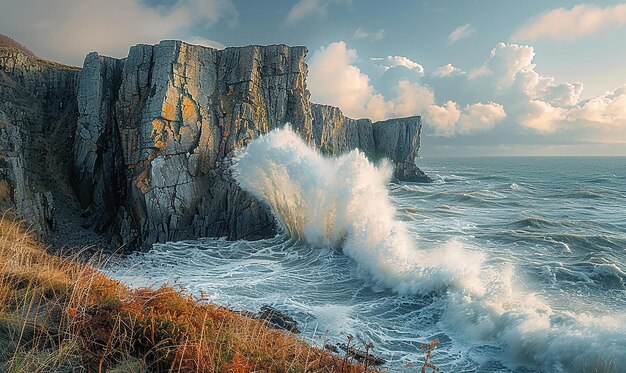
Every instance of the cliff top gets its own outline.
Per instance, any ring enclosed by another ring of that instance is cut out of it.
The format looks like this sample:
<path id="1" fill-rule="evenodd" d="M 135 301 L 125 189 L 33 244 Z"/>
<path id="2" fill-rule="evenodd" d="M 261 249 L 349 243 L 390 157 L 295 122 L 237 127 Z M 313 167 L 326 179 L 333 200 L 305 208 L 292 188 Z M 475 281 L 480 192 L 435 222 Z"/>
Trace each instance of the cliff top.
<path id="1" fill-rule="evenodd" d="M 40 57 L 35 54 L 30 50 L 23 45 L 11 38 L 5 35 L 0 34 L 0 55 L 4 56 L 6 55 L 17 54 L 21 55 L 30 60 L 35 61 L 47 65 L 51 67 L 68 69 L 73 70 L 79 70 L 80 67 L 69 65 L 54 61 L 44 59 Z"/>
<path id="2" fill-rule="evenodd" d="M 0 48 L 11 48 L 16 49 L 20 51 L 24 54 L 33 57 L 37 57 L 35 54 L 23 45 L 18 42 L 10 37 L 6 35 L 2 34 L 0 34 Z"/>
<path id="3" fill-rule="evenodd" d="M 257 48 L 276 47 L 284 47 L 298 49 L 304 49 L 307 54 L 309 49 L 305 46 L 294 45 L 292 46 L 283 43 L 277 44 L 270 44 L 264 45 L 258 44 L 254 44 L 239 46 L 228 46 L 223 49 L 219 49 L 214 47 L 197 44 L 192 43 L 181 40 L 173 39 L 166 39 L 159 42 L 160 43 L 153 44 L 139 43 L 134 46 L 154 46 L 162 44 L 174 43 L 178 43 L 186 45 L 191 46 L 209 49 L 216 50 L 241 49 L 259 47 Z"/>

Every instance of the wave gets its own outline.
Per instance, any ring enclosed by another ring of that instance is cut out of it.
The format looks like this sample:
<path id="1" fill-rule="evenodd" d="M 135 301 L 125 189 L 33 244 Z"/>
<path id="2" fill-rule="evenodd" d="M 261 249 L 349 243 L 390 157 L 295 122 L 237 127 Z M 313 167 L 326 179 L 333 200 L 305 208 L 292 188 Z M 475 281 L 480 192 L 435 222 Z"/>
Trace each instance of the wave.
<path id="1" fill-rule="evenodd" d="M 439 174 L 435 174 L 432 176 L 434 183 L 440 184 L 445 183 L 464 181 L 468 179 L 467 178 L 459 175 L 451 174 L 443 175 Z"/>
<path id="2" fill-rule="evenodd" d="M 626 364 L 626 315 L 618 314 L 599 315 L 556 310 L 540 297 L 525 291 L 516 279 L 514 268 L 506 263 L 488 264 L 486 255 L 478 250 L 469 250 L 457 241 L 451 241 L 436 250 L 421 249 L 416 244 L 416 237 L 410 235 L 403 222 L 398 220 L 386 187 L 392 170 L 388 162 L 374 167 L 358 149 L 338 157 L 324 157 L 308 146 L 288 125 L 256 139 L 237 154 L 233 168 L 234 177 L 241 187 L 271 207 L 278 220 L 292 237 L 314 246 L 330 246 L 339 248 L 357 264 L 361 276 L 403 295 L 438 295 L 447 299 L 443 324 L 448 325 L 449 333 L 461 339 L 485 343 L 493 342 L 504 345 L 509 355 L 517 361 L 538 366 L 549 371 L 616 371 Z M 525 219 L 526 224 L 547 224 L 543 221 Z"/>
<path id="3" fill-rule="evenodd" d="M 512 227 L 520 229 L 528 228 L 532 228 L 541 229 L 541 228 L 557 226 L 558 224 L 552 221 L 546 219 L 535 217 L 528 217 L 530 218 L 525 218 L 517 221 L 509 225 Z"/>
<path id="4" fill-rule="evenodd" d="M 362 152 L 355 150 L 338 157 L 324 157 L 306 144 L 290 127 L 286 127 L 266 134 L 251 142 L 235 159 L 233 175 L 241 187 L 271 207 L 278 220 L 292 237 L 316 246 L 330 246 L 341 248 L 345 254 L 354 259 L 360 268 L 378 284 L 401 293 L 415 293 L 426 294 L 469 279 L 480 266 L 483 255 L 463 250 L 457 245 L 451 245 L 442 252 L 417 251 L 404 223 L 396 219 L 396 210 L 392 204 L 386 186 L 392 174 L 392 166 L 384 162 L 378 167 L 369 162 Z"/>
<path id="5" fill-rule="evenodd" d="M 564 199 L 601 199 L 605 198 L 609 196 L 600 192 L 596 192 L 587 190 L 579 190 L 570 193 L 560 194 L 554 195 L 553 198 Z"/>

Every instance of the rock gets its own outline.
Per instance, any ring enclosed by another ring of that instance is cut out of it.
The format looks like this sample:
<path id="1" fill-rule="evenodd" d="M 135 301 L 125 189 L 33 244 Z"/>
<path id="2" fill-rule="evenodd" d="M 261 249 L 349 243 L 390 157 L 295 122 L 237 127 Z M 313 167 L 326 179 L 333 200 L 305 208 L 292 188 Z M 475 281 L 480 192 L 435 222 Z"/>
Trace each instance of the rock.
<path id="1" fill-rule="evenodd" d="M 139 237 L 120 237 L 121 243 L 137 242 L 146 247 L 156 242 L 196 238 L 202 236 L 225 236 L 231 239 L 253 239 L 275 235 L 275 223 L 270 212 L 238 187 L 230 175 L 228 166 L 235 149 L 240 148 L 259 135 L 289 122 L 305 136 L 310 138 L 312 122 L 305 83 L 307 70 L 304 60 L 307 48 L 278 45 L 264 47 L 254 46 L 221 50 L 189 45 L 178 41 L 164 41 L 157 45 L 140 45 L 133 47 L 125 61 L 117 61 L 90 54 L 80 75 L 78 97 L 80 112 L 75 161 L 75 184 L 83 206 L 97 215 L 107 215 L 105 221 L 114 220 L 113 227 L 129 226 Z M 122 216 L 114 209 L 122 205 L 129 214 Z"/>
<path id="2" fill-rule="evenodd" d="M 0 48 L 0 186 L 0 204 L 4 209 L 11 208 L 31 225 L 32 231 L 42 236 L 49 234 L 57 229 L 57 214 L 65 197 L 72 194 L 66 183 L 70 175 L 69 162 L 72 157 L 71 140 L 75 131 L 77 115 L 75 93 L 75 82 L 78 72 L 77 68 L 45 61 L 25 52 L 21 49 L 9 48 Z"/>
<path id="3" fill-rule="evenodd" d="M 428 177 L 417 167 L 416 162 L 420 145 L 420 138 L 422 126 L 421 116 L 414 116 L 405 118 L 393 119 L 377 122 L 373 124 L 373 128 L 375 148 L 375 157 L 388 157 L 395 165 L 395 178 L 401 181 L 420 182 L 428 182 L 433 181 Z"/>
<path id="4" fill-rule="evenodd" d="M 259 313 L 258 318 L 267 324 L 271 327 L 276 329 L 288 331 L 297 334 L 301 333 L 300 332 L 297 321 L 288 315 L 270 306 L 266 305 L 261 308 L 261 312 Z"/>
<path id="5" fill-rule="evenodd" d="M 339 350 L 337 346 L 327 342 L 327 343 L 324 344 L 324 349 L 330 352 L 337 354 L 339 354 Z"/>
<path id="6" fill-rule="evenodd" d="M 357 148 L 364 152 L 368 157 L 374 157 L 376 152 L 372 122 L 368 119 L 355 120 L 344 116 L 340 109 L 332 106 L 316 104 L 312 104 L 313 124 L 313 137 L 318 148 L 322 153 L 327 154 L 337 155 Z"/>
<path id="7" fill-rule="evenodd" d="M 417 166 L 415 162 L 418 156 L 422 123 L 419 116 L 382 121 L 373 123 L 368 119 L 355 120 L 344 116 L 338 108 L 326 105 L 312 104 L 313 122 L 313 137 L 318 148 L 322 153 L 336 155 L 357 148 L 364 152 L 367 157 L 375 161 L 386 158 L 392 161 L 395 166 L 394 176 L 397 180 L 415 182 L 428 182 L 432 181 Z"/>
<path id="8" fill-rule="evenodd" d="M 77 92 L 78 118 L 73 149 L 73 185 L 81 205 L 88 207 L 90 215 L 89 226 L 99 232 L 103 231 L 117 215 L 119 207 L 125 198 L 126 186 L 124 163 L 121 149 L 114 103 L 116 102 L 121 80 L 123 60 L 100 56 L 95 52 L 89 54 L 79 75 Z"/>
<path id="9" fill-rule="evenodd" d="M 361 363 L 365 364 L 369 366 L 378 366 L 383 365 L 387 362 L 383 359 L 375 356 L 371 354 L 367 351 L 365 352 L 355 348 L 348 346 L 344 344 L 338 344 L 339 348 L 345 351 L 346 355 L 351 357 Z"/>
<path id="10" fill-rule="evenodd" d="M 226 237 L 230 239 L 255 239 L 271 237 L 276 234 L 276 223 L 269 209 L 238 187 L 229 168 L 236 151 L 260 135 L 289 123 L 310 143 L 326 154 L 339 154 L 358 147 L 373 160 L 388 158 L 396 164 L 395 175 L 399 180 L 422 181 L 427 179 L 415 165 L 422 122 L 416 117 L 373 123 L 366 119 L 345 118 L 338 108 L 311 104 L 306 86 L 306 48 L 281 45 L 237 47 L 220 50 L 173 41 L 164 41 L 156 45 L 135 45 L 126 59 L 117 59 L 89 53 L 81 70 L 41 60 L 15 49 L 0 48 L 0 204 L 13 207 L 43 235 L 56 234 L 60 243 L 65 238 L 71 242 L 107 240 L 114 249 L 122 245 L 128 250 L 151 247 L 152 243 L 206 237 Z"/>

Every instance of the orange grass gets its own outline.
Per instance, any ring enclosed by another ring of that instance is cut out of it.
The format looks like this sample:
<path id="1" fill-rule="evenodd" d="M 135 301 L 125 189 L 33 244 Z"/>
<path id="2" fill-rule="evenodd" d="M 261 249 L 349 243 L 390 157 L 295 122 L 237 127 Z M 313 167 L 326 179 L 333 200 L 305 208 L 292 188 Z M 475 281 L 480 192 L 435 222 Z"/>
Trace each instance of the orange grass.
<path id="1" fill-rule="evenodd" d="M 9 219 L 1 219 L 0 224 L 0 371 L 17 372 L 78 371 L 98 372 L 102 371 L 185 372 L 365 372 L 366 368 L 309 345 L 289 333 L 272 330 L 260 322 L 215 305 L 202 304 L 166 285 L 156 290 L 146 289 L 132 290 L 117 282 L 108 278 L 88 264 L 47 254 L 42 246 L 17 223 Z"/>

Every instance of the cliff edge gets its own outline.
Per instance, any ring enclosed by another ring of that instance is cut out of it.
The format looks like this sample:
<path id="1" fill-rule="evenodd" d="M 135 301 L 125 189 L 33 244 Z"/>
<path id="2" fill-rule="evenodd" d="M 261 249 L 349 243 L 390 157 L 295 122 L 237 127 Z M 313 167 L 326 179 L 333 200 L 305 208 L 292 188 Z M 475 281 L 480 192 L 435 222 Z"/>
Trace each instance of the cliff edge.
<path id="1" fill-rule="evenodd" d="M 373 160 L 388 158 L 395 164 L 395 176 L 398 180 L 423 181 L 429 180 L 415 165 L 420 143 L 421 118 L 415 117 L 376 122 L 346 118 L 338 108 L 310 103 L 306 83 L 306 48 L 281 45 L 236 47 L 220 50 L 173 41 L 164 41 L 156 45 L 138 45 L 131 48 L 127 58 L 117 59 L 89 53 L 81 69 L 43 61 L 10 48 L 0 48 L 0 148 L 2 156 L 0 167 L 0 203 L 13 207 L 44 235 L 52 234 L 74 224 L 81 226 L 83 236 L 106 237 L 112 247 L 123 245 L 132 249 L 160 242 L 213 236 L 234 239 L 257 239 L 275 235 L 276 228 L 271 211 L 238 187 L 229 170 L 233 152 L 260 135 L 289 122 L 308 142 L 327 154 L 339 154 L 358 147 Z M 65 224 L 58 223 L 60 213 Z"/>

